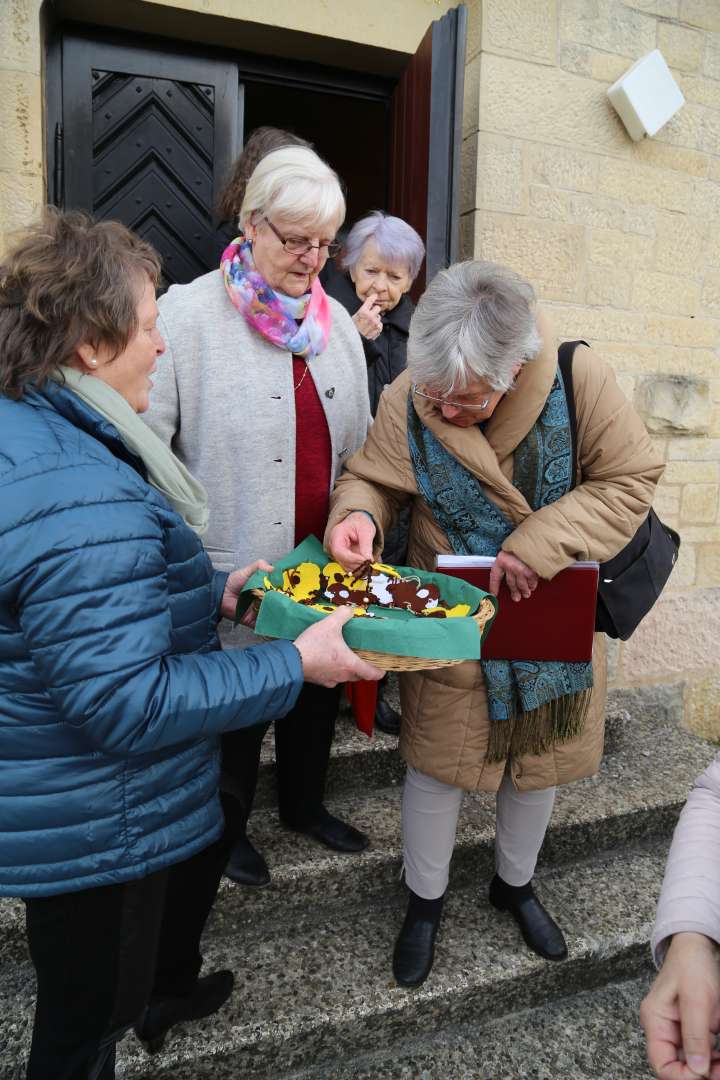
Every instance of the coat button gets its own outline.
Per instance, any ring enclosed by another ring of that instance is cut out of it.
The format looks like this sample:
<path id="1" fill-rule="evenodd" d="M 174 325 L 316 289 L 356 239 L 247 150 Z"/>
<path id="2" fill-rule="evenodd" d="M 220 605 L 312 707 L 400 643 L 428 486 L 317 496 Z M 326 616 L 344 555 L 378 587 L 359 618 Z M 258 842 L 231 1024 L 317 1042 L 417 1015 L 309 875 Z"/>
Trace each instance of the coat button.
<path id="1" fill-rule="evenodd" d="M 332 399 L 333 398 L 335 393 L 335 389 L 334 387 L 330 387 L 325 391 L 325 395 L 328 399 Z"/>

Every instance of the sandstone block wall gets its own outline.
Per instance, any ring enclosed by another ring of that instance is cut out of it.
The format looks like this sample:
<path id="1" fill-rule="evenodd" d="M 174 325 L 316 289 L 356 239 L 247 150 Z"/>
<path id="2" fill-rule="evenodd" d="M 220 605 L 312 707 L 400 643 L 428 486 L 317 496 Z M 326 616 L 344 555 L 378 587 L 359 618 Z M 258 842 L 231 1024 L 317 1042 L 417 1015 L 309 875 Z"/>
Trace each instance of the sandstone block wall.
<path id="1" fill-rule="evenodd" d="M 463 255 L 509 263 L 534 283 L 562 338 L 585 338 L 612 364 L 624 391 L 642 414 L 668 466 L 655 505 L 662 517 L 682 534 L 683 548 L 667 592 L 630 642 L 612 645 L 611 684 L 619 694 L 635 689 L 666 687 L 668 701 L 684 702 L 684 722 L 720 739 L 720 702 L 716 687 L 720 666 L 720 99 L 720 2 L 710 0 L 477 0 L 470 5 L 474 31 L 467 59 L 462 190 Z M 607 87 L 637 59 L 659 46 L 686 98 L 686 106 L 652 139 L 633 144 L 606 97 Z"/>
<path id="2" fill-rule="evenodd" d="M 42 58 L 40 16 L 40 0 L 1 0 L 0 5 L 0 249 L 8 233 L 34 216 L 45 197 L 43 135 Z"/>

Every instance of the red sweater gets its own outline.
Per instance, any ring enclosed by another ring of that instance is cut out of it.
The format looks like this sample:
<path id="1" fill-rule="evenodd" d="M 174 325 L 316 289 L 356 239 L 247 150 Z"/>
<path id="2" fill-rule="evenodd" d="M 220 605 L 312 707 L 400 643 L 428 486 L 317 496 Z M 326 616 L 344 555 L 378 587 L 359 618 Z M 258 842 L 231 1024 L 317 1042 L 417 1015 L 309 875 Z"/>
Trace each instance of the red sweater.
<path id="1" fill-rule="evenodd" d="M 331 462 L 331 440 L 326 418 L 315 384 L 302 359 L 293 356 L 293 371 L 295 391 L 296 431 L 295 504 L 295 545 L 311 534 L 322 540 L 329 513 Z"/>

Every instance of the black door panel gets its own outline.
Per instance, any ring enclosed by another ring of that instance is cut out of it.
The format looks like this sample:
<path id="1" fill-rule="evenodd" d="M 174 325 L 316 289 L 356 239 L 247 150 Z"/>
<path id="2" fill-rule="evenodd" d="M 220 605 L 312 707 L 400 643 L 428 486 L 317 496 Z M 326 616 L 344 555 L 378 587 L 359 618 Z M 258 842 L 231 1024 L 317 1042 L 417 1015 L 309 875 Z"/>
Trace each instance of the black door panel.
<path id="1" fill-rule="evenodd" d="M 163 257 L 165 283 L 186 282 L 217 265 L 223 239 L 216 227 L 213 210 L 219 188 L 241 144 L 241 100 L 236 63 L 226 60 L 202 60 L 170 52 L 101 42 L 79 35 L 65 35 L 62 45 L 62 122 L 64 138 L 64 206 L 85 208 L 99 218 L 121 220 L 155 245 Z"/>

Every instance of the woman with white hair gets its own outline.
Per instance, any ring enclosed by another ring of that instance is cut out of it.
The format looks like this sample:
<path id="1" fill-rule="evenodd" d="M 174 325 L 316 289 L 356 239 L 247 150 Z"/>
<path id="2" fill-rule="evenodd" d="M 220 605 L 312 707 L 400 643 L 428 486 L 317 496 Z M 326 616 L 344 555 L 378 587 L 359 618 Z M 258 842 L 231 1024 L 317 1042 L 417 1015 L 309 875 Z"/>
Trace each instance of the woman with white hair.
<path id="1" fill-rule="evenodd" d="M 375 423 L 363 448 L 350 460 L 333 494 L 326 544 L 333 557 L 353 570 L 382 549 L 384 533 L 405 506 L 411 506 L 408 564 L 432 570 L 437 552 L 497 556 L 490 584 L 495 592 L 504 578 L 514 602 L 530 596 L 540 577 L 549 579 L 576 560 L 607 560 L 627 543 L 648 513 L 663 466 L 640 420 L 617 386 L 612 370 L 587 347 L 577 347 L 573 368 L 578 484 L 572 487 L 570 418 L 554 341 L 541 314 L 536 311 L 532 287 L 512 271 L 488 262 L 465 262 L 438 273 L 419 302 L 410 327 L 407 370 L 382 396 Z M 515 917 L 527 946 L 547 960 L 563 960 L 568 953 L 563 933 L 535 894 L 532 877 L 552 810 L 556 786 L 595 773 L 602 753 L 606 677 L 603 635 L 596 635 L 593 663 L 582 664 L 482 661 L 401 675 L 402 724 L 399 748 L 408 765 L 403 798 L 404 870 L 410 892 L 408 910 L 395 947 L 392 969 L 399 984 L 416 987 L 430 974 L 463 790 L 496 791 L 496 874 L 490 886 L 490 903 Z"/>
<path id="2" fill-rule="evenodd" d="M 359 338 L 345 309 L 327 296 L 317 276 L 329 255 L 336 252 L 335 235 L 345 215 L 345 202 L 336 173 L 308 147 L 288 144 L 265 155 L 246 182 L 238 224 L 242 234 L 221 254 L 220 267 L 186 285 L 173 286 L 159 301 L 159 327 L 167 346 L 159 367 L 148 422 L 207 489 L 211 516 L 205 544 L 217 569 L 235 568 L 244 553 L 261 551 L 272 562 L 310 534 L 324 535 L 332 484 L 350 454 L 363 443 L 370 421 L 365 365 Z M 340 690 L 305 685 L 294 709 L 275 728 L 279 812 L 282 823 L 338 851 L 357 852 L 367 847 L 367 836 L 328 812 L 324 804 L 325 780 Z M 264 726 L 222 739 L 226 822 L 238 835 L 226 872 L 234 881 L 261 886 L 270 880 L 266 861 L 247 839 L 246 826 L 253 802 Z M 222 636 L 223 645 L 251 644 L 254 638 L 240 626 Z"/>
<path id="3" fill-rule="evenodd" d="M 408 294 L 422 266 L 425 250 L 421 236 L 401 218 L 374 211 L 355 223 L 344 242 L 340 265 L 345 273 L 324 274 L 323 281 L 329 294 L 339 300 L 350 314 L 362 337 L 368 372 L 371 412 L 375 415 L 382 390 L 406 368 L 407 340 L 410 320 L 414 307 Z"/>
<path id="4" fill-rule="evenodd" d="M 425 253 L 423 241 L 417 232 L 403 219 L 374 210 L 355 223 L 347 235 L 339 261 L 343 272 L 336 271 L 329 262 L 323 272 L 323 283 L 328 293 L 343 304 L 361 335 L 366 360 L 371 411 L 375 417 L 381 393 L 406 367 L 408 330 L 414 308 L 409 292 L 421 268 Z M 392 564 L 403 564 L 406 559 L 407 535 L 407 514 L 387 536 L 383 560 Z M 384 697 L 384 681 L 379 684 L 375 714 L 375 727 L 387 734 L 398 735 L 401 717 Z"/>

